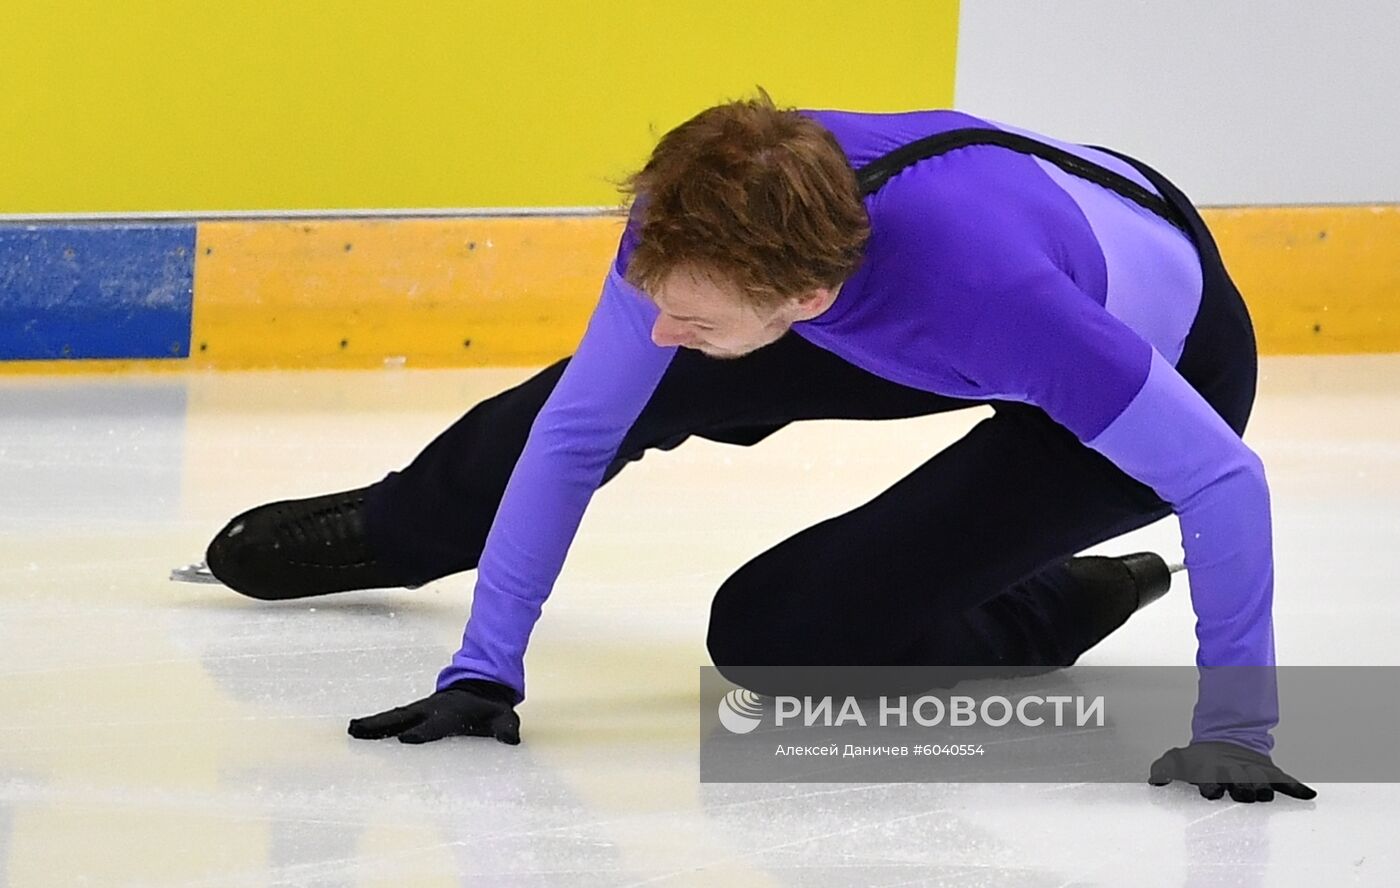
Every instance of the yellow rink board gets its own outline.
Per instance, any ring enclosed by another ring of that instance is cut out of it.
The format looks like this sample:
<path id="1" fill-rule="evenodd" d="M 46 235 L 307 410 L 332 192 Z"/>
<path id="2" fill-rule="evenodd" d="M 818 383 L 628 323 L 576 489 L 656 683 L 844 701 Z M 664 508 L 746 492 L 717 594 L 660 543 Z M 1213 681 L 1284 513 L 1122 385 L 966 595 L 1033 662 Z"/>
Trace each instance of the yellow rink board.
<path id="1" fill-rule="evenodd" d="M 537 364 L 571 352 L 579 339 L 621 235 L 623 217 L 590 217 L 232 222 L 201 224 L 198 229 L 191 363 L 211 368 L 266 367 L 498 366 Z"/>
<path id="2" fill-rule="evenodd" d="M 579 339 L 614 252 L 622 223 L 620 218 L 588 218 L 226 223 L 200 225 L 195 282 L 196 298 L 191 360 L 195 365 L 226 368 L 287 366 L 376 367 L 402 360 L 410 366 L 476 366 L 541 364 L 569 353 Z M 1273 355 L 1400 351 L 1400 206 L 1207 209 L 1204 213 L 1254 317 L 1262 353 Z"/>
<path id="3" fill-rule="evenodd" d="M 181 369 L 539 366 L 571 352 L 580 337 L 616 248 L 623 218 L 615 217 L 461 218 L 212 222 L 199 224 L 194 283 L 193 337 L 188 361 L 25 361 L 4 363 L 3 372 L 39 373 Z M 1203 211 L 1252 313 L 1262 354 L 1339 354 L 1400 351 L 1400 206 L 1216 208 Z"/>
<path id="4" fill-rule="evenodd" d="M 1375 206 L 1256 207 L 1204 209 L 1202 213 L 1220 245 L 1225 262 L 1245 298 L 1255 322 L 1261 354 L 1341 354 L 1400 351 L 1400 205 Z"/>

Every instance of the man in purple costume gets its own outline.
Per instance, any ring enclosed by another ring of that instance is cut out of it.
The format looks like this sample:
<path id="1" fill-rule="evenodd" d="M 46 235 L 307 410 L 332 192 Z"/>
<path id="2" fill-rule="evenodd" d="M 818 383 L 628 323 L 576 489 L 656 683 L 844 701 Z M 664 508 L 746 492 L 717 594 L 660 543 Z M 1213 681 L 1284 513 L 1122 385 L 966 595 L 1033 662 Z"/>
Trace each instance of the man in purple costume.
<path id="1" fill-rule="evenodd" d="M 585 334 L 574 355 L 469 411 L 403 470 L 365 489 L 261 506 L 235 518 L 209 545 L 209 569 L 233 589 L 261 599 L 287 599 L 360 588 L 413 586 L 472 567 L 479 571 L 464 640 L 428 698 L 349 724 L 352 736 L 420 743 L 466 733 L 517 743 L 526 645 L 594 490 L 650 448 L 670 449 L 691 436 L 746 446 L 797 420 L 824 418 L 891 419 L 990 404 L 995 414 L 869 503 L 803 531 L 743 565 L 715 593 L 707 648 L 724 676 L 763 694 L 772 668 L 949 667 L 1032 675 L 1065 667 L 1169 587 L 1170 574 L 1159 556 L 1073 557 L 1078 551 L 1175 513 L 1180 518 L 1203 672 L 1253 666 L 1269 678 L 1211 695 L 1203 679 L 1189 746 L 1172 749 L 1152 766 L 1150 782 L 1191 781 L 1205 797 L 1257 801 L 1316 795 L 1272 764 L 1270 730 L 1278 723 L 1271 613 L 1273 582 L 1270 500 L 1262 462 L 1241 439 L 1254 399 L 1258 360 L 1249 316 L 1204 225 L 1186 197 L 1148 166 L 1110 151 L 1060 142 L 953 111 L 876 114 L 778 109 L 766 96 L 711 108 L 667 134 L 629 185 L 632 213 Z"/>

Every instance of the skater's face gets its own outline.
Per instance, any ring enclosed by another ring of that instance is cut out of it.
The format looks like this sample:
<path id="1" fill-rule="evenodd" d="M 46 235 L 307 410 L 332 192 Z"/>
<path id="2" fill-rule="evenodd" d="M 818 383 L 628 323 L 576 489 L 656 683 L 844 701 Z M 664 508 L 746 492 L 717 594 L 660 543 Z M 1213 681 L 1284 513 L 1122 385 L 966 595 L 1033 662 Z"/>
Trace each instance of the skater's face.
<path id="1" fill-rule="evenodd" d="M 671 273 L 651 297 L 660 310 L 652 331 L 652 342 L 663 347 L 677 346 L 695 349 L 714 358 L 738 358 L 778 339 L 796 322 L 816 317 L 831 305 L 839 288 L 815 290 L 801 297 L 792 299 L 775 308 L 758 306 L 735 291 L 687 270 Z"/>

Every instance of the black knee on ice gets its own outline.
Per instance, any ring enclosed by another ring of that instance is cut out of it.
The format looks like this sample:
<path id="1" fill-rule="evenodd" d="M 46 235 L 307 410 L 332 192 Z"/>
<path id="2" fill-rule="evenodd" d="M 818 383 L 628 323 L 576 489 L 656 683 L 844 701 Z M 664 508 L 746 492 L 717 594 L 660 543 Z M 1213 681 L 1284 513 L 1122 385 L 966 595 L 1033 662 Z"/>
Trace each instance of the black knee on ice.
<path id="1" fill-rule="evenodd" d="M 842 695 L 863 696 L 884 692 L 889 670 L 871 666 L 851 667 L 851 652 L 838 641 L 814 631 L 807 614 L 790 609 L 792 599 L 772 594 L 782 580 L 770 573 L 767 562 L 750 562 L 728 579 L 716 593 L 711 606 L 706 645 L 715 668 L 728 682 L 766 696 Z"/>
<path id="2" fill-rule="evenodd" d="M 792 649 L 783 630 L 787 621 L 771 610 L 774 604 L 771 588 L 766 589 L 761 565 L 750 562 L 723 583 L 712 600 L 706 643 L 711 660 L 719 673 L 729 682 L 757 693 L 770 695 L 795 693 L 814 681 L 811 664 L 804 661 L 811 653 Z"/>
<path id="3" fill-rule="evenodd" d="M 751 609 L 744 606 L 744 590 L 736 589 L 732 577 L 716 592 L 711 605 L 706 645 L 713 664 L 725 679 L 743 687 L 749 686 L 741 679 L 745 674 L 744 664 L 759 662 L 760 651 L 754 649 L 753 638 L 749 631 L 753 623 Z"/>

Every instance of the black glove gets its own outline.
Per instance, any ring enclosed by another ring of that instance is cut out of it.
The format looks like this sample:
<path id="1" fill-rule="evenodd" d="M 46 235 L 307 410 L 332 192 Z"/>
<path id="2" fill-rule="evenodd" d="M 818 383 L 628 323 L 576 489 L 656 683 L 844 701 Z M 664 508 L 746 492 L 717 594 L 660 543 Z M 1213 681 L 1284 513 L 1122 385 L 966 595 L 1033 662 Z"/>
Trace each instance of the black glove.
<path id="1" fill-rule="evenodd" d="M 1196 785 L 1204 799 L 1217 800 L 1227 792 L 1235 802 L 1271 802 L 1277 792 L 1302 800 L 1310 800 L 1316 796 L 1316 791 L 1299 782 L 1276 766 L 1268 756 L 1232 743 L 1220 741 L 1208 741 L 1170 749 L 1152 764 L 1148 783 L 1155 786 L 1165 786 L 1175 779 Z"/>
<path id="2" fill-rule="evenodd" d="M 396 735 L 400 742 L 414 744 L 425 743 L 456 735 L 493 737 L 504 744 L 520 744 L 520 719 L 514 710 L 515 692 L 507 686 L 487 680 L 463 679 L 421 700 L 378 714 L 350 721 L 348 731 L 351 736 L 360 739 L 382 739 Z"/>

